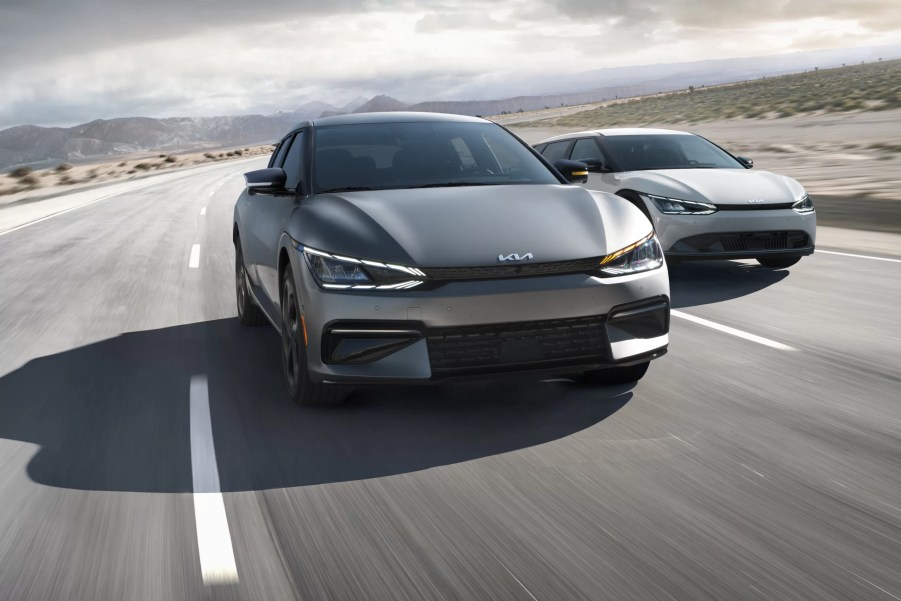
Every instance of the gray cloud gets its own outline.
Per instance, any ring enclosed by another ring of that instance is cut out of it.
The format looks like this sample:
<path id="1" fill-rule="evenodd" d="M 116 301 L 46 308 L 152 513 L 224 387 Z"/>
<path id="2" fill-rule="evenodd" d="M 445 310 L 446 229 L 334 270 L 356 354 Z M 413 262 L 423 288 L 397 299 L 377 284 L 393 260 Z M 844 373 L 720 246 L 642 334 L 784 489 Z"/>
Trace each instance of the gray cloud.
<path id="1" fill-rule="evenodd" d="M 901 4 L 894 0 L 748 0 L 739 6 L 724 5 L 721 0 L 508 0 L 501 4 L 474 0 L 269 0 L 262 3 L 231 0 L 0 0 L 0 128 L 19 123 L 68 124 L 100 117 L 139 115 L 157 116 L 230 114 L 291 109 L 313 98 L 337 103 L 358 95 L 389 94 L 410 102 L 432 99 L 477 99 L 584 89 L 579 73 L 608 67 L 766 54 L 897 41 L 901 28 Z M 834 32 L 808 24 L 815 17 L 852 24 Z M 795 31 L 796 23 L 807 23 L 807 29 Z"/>
<path id="2" fill-rule="evenodd" d="M 175 38 L 217 28 L 300 19 L 317 15 L 351 13 L 364 10 L 368 4 L 366 0 L 332 0 L 328 3 L 315 0 L 268 0 L 264 6 L 257 2 L 241 0 L 4 0 L 0 7 L 0 67 L 79 53 Z"/>

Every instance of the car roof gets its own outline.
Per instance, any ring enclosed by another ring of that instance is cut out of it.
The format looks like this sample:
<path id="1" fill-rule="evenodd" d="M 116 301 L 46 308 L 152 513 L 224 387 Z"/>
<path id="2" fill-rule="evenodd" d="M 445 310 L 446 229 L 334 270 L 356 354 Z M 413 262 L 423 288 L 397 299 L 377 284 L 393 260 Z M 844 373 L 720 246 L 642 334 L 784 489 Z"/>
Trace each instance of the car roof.
<path id="1" fill-rule="evenodd" d="M 354 113 L 320 118 L 298 124 L 295 129 L 311 124 L 315 127 L 336 125 L 392 123 L 429 122 L 489 123 L 489 121 L 479 118 L 462 115 L 428 112 L 397 111 L 390 112 Z"/>
<path id="2" fill-rule="evenodd" d="M 668 129 L 654 128 L 608 128 L 604 129 L 589 130 L 564 134 L 556 136 L 543 140 L 538 143 L 544 143 L 594 135 L 611 136 L 640 135 L 695 135 L 688 132 Z"/>

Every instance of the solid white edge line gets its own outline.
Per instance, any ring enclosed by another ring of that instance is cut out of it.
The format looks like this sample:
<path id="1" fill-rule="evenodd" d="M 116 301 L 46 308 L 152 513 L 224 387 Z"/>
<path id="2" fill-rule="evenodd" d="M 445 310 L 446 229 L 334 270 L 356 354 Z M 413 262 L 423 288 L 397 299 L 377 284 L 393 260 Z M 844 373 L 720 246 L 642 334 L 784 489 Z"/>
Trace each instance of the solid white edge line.
<path id="1" fill-rule="evenodd" d="M 198 268 L 200 259 L 200 246 L 201 245 L 197 244 L 192 245 L 190 257 L 189 262 L 189 268 Z"/>
<path id="2" fill-rule="evenodd" d="M 707 327 L 776 349 L 786 351 L 797 351 L 798 349 L 775 341 L 714 322 L 678 311 L 671 310 L 671 315 Z"/>
<path id="3" fill-rule="evenodd" d="M 901 259 L 894 259 L 888 258 L 863 255 L 817 249 L 814 254 L 819 254 L 819 253 L 836 255 L 882 261 L 898 263 L 901 263 Z"/>
<path id="4" fill-rule="evenodd" d="M 94 199 L 67 209 L 64 209 L 27 222 L 6 230 L 0 231 L 0 237 L 7 234 L 58 216 L 116 196 L 138 190 L 158 184 L 160 182 L 149 182 L 149 183 Z M 233 161 L 235 163 L 249 162 L 262 157 L 251 157 L 251 158 Z M 178 174 L 182 171 L 191 171 L 195 169 L 199 169 L 210 166 L 194 167 L 170 173 Z M 226 180 L 239 174 L 241 173 L 233 173 L 226 176 Z M 73 195 L 84 191 L 73 191 Z M 170 175 L 168 173 L 159 175 Z M 66 193 L 59 196 L 66 196 Z M 112 182 L 115 184 L 120 182 Z"/>
<path id="5" fill-rule="evenodd" d="M 194 375 L 190 382 L 190 435 L 194 509 L 201 574 L 205 585 L 235 583 L 239 581 L 229 528 L 220 486 L 210 414 L 208 383 L 206 376 Z"/>
<path id="6" fill-rule="evenodd" d="M 24 228 L 58 216 L 96 203 L 110 198 L 152 186 L 155 183 L 149 183 L 144 185 L 113 193 L 66 209 L 61 210 L 27 222 L 6 230 L 0 232 L 0 236 L 2 236 Z"/>
<path id="7" fill-rule="evenodd" d="M 206 215 L 207 207 L 202 207 L 200 211 L 200 214 L 201 216 Z"/>

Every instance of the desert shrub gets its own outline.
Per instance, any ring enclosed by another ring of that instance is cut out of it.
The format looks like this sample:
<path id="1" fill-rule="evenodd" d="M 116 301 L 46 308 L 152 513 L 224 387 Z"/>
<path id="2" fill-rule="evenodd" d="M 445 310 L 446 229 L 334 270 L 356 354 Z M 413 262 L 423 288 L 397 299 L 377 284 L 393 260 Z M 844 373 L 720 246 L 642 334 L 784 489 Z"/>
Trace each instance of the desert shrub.
<path id="1" fill-rule="evenodd" d="M 69 185 L 74 183 L 74 181 L 68 174 L 64 174 L 58 179 L 59 183 L 65 185 Z"/>
<path id="2" fill-rule="evenodd" d="M 56 171 L 61 173 L 67 171 L 71 170 L 73 167 L 73 165 L 68 163 L 61 163 L 56 167 Z"/>
<path id="3" fill-rule="evenodd" d="M 127 163 L 123 161 L 118 164 L 118 167 L 125 167 Z"/>
<path id="4" fill-rule="evenodd" d="M 138 172 L 134 169 L 132 169 L 128 171 L 127 174 L 129 174 L 129 175 L 137 173 Z"/>
<path id="5" fill-rule="evenodd" d="M 165 154 L 160 154 L 159 153 L 158 158 L 165 158 L 168 156 Z"/>
<path id="6" fill-rule="evenodd" d="M 146 171 L 152 168 L 152 165 L 148 163 L 143 162 L 135 165 L 135 169 L 142 170 Z"/>
<path id="7" fill-rule="evenodd" d="M 227 157 L 231 157 L 235 156 L 235 152 L 231 151 L 228 151 L 226 154 Z"/>
<path id="8" fill-rule="evenodd" d="M 25 166 L 21 166 L 23 167 L 18 167 L 10 171 L 9 175 L 14 178 L 20 179 L 24 178 L 28 176 L 33 172 L 32 168 Z"/>
<path id="9" fill-rule="evenodd" d="M 203 154 L 203 156 L 209 159 L 215 159 L 216 157 L 213 153 L 207 152 Z"/>
<path id="10" fill-rule="evenodd" d="M 25 186 L 31 188 L 36 187 L 40 184 L 40 180 L 35 174 L 29 173 L 19 178 L 20 183 Z"/>
<path id="11" fill-rule="evenodd" d="M 218 156 L 220 158 L 222 158 L 226 155 L 223 153 L 219 153 Z"/>
<path id="12" fill-rule="evenodd" d="M 177 162 L 178 158 L 173 155 L 169 155 L 165 157 L 165 162 L 168 163 L 173 163 Z"/>
<path id="13" fill-rule="evenodd" d="M 237 156 L 242 156 L 244 151 L 243 151 L 240 149 L 236 149 L 233 153 Z"/>

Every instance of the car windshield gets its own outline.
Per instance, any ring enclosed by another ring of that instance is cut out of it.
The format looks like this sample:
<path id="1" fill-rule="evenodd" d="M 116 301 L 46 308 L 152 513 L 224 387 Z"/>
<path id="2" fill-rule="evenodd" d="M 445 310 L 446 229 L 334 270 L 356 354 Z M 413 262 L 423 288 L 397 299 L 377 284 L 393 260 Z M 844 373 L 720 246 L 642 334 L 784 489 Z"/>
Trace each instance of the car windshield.
<path id="1" fill-rule="evenodd" d="M 317 127 L 315 131 L 314 187 L 317 192 L 484 185 L 522 184 L 556 184 L 560 183 L 547 167 L 513 136 L 495 124 L 472 122 L 408 122 L 402 123 L 353 124 Z"/>
<path id="2" fill-rule="evenodd" d="M 631 171 L 661 169 L 676 169 L 721 168 L 739 169 L 744 168 L 738 161 L 717 146 L 698 136 L 681 134 L 648 134 L 646 135 L 613 135 L 605 136 L 604 141 L 620 171 Z"/>

